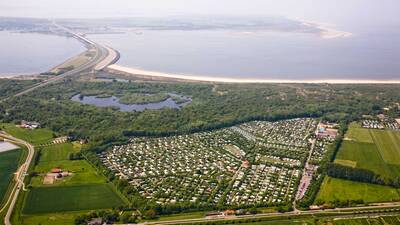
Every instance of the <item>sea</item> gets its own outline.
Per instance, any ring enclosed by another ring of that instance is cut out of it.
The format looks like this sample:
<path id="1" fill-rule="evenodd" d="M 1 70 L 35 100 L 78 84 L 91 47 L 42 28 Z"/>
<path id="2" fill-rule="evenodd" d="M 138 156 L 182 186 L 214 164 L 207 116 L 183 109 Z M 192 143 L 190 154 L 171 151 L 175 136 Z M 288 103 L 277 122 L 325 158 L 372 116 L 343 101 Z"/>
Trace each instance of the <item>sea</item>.
<path id="1" fill-rule="evenodd" d="M 197 30 L 193 31 L 177 30 L 144 30 L 126 33 L 89 35 L 89 37 L 98 42 L 106 44 L 118 50 L 121 54 L 121 58 L 118 64 L 144 70 L 182 74 L 211 76 L 229 78 L 270 79 L 305 80 L 338 79 L 367 80 L 400 80 L 400 29 L 384 28 L 377 27 L 372 30 L 359 30 L 349 31 L 353 34 L 347 37 L 325 38 L 315 34 L 276 32 L 247 32 L 223 30 Z"/>
<path id="2" fill-rule="evenodd" d="M 325 38 L 313 33 L 280 32 L 264 31 L 216 30 L 156 30 L 140 29 L 121 33 L 99 34 L 91 34 L 86 37 L 95 41 L 109 46 L 121 52 L 121 57 L 117 64 L 144 70 L 171 73 L 224 78 L 305 80 L 343 79 L 348 80 L 400 80 L 400 29 L 390 26 L 375 26 L 373 27 L 352 27 L 344 30 L 353 34 L 347 37 Z M 50 35 L 30 33 L 14 33 L 2 31 L 0 35 L 0 74 L 28 73 L 45 71 L 84 50 L 82 44 L 74 39 Z"/>
<path id="3" fill-rule="evenodd" d="M 35 33 L 25 33 L 5 31 L 0 31 L 0 77 L 6 77 L 14 75 L 29 75 L 47 71 L 68 59 L 86 50 L 82 43 L 73 38 L 59 36 L 47 34 Z"/>

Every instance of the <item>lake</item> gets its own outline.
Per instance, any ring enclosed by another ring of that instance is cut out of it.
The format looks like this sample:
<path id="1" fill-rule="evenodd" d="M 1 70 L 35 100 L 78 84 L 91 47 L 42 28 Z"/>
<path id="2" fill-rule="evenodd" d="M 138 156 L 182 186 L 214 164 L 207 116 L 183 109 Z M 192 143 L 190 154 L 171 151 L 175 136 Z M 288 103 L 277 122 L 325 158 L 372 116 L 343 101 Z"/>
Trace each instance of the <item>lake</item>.
<path id="1" fill-rule="evenodd" d="M 161 109 L 166 108 L 179 109 L 190 103 L 192 100 L 186 96 L 182 96 L 174 94 L 170 94 L 168 95 L 180 98 L 186 102 L 181 103 L 177 103 L 170 97 L 163 101 L 157 102 L 148 103 L 140 104 L 123 104 L 119 102 L 119 98 L 114 96 L 108 97 L 86 96 L 81 96 L 79 93 L 71 98 L 72 101 L 79 102 L 85 104 L 92 105 L 100 107 L 115 107 L 119 108 L 119 110 L 124 112 L 143 111 L 146 109 Z"/>
<path id="2" fill-rule="evenodd" d="M 120 65 L 146 70 L 171 73 L 238 78 L 307 80 L 320 79 L 364 79 L 389 80 L 400 79 L 400 30 L 393 27 L 380 27 L 364 28 L 350 27 L 343 30 L 353 33 L 353 36 L 328 39 L 320 37 L 314 34 L 279 32 L 244 32 L 224 30 L 140 30 L 140 32 L 134 32 L 114 34 L 102 34 L 88 35 L 91 39 L 111 46 L 121 52 Z"/>
<path id="3" fill-rule="evenodd" d="M 0 31 L 0 47 L 1 51 L 0 56 L 0 77 L 2 77 L 19 74 L 29 74 L 45 72 L 68 59 L 86 50 L 82 44 L 74 38 L 70 38 L 53 35 L 34 33 L 18 33 L 6 31 Z"/>

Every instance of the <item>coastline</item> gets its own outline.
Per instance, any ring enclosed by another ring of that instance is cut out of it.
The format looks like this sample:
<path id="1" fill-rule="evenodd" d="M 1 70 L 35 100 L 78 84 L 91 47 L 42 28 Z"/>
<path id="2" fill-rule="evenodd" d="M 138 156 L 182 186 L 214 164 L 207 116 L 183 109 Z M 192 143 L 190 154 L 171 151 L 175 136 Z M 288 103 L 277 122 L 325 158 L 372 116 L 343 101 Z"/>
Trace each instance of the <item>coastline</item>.
<path id="1" fill-rule="evenodd" d="M 180 74 L 168 73 L 153 71 L 144 70 L 136 68 L 123 66 L 116 64 L 112 64 L 106 68 L 112 72 L 121 73 L 128 75 L 135 76 L 139 76 L 145 78 L 158 79 L 183 80 L 195 82 L 210 82 L 233 83 L 319 83 L 342 84 L 400 84 L 400 80 L 364 80 L 340 79 L 302 80 L 278 79 L 257 79 L 235 78 L 215 77 L 184 74 Z"/>

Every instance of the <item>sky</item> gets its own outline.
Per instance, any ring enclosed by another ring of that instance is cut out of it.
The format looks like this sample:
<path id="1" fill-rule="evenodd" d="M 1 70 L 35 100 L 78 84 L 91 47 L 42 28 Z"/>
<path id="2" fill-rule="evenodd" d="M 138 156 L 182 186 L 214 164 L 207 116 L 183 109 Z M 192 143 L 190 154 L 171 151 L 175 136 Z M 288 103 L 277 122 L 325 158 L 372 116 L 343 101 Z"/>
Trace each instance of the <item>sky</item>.
<path id="1" fill-rule="evenodd" d="M 132 17 L 136 16 L 147 17 L 158 17 L 182 15 L 218 15 L 241 16 L 282 16 L 292 18 L 298 18 L 322 22 L 340 24 L 359 24 L 368 23 L 385 24 L 389 23 L 400 24 L 400 17 L 398 11 L 400 4 L 400 0 L 0 0 L 0 16 L 27 17 L 54 18 L 88 18 L 111 17 Z"/>

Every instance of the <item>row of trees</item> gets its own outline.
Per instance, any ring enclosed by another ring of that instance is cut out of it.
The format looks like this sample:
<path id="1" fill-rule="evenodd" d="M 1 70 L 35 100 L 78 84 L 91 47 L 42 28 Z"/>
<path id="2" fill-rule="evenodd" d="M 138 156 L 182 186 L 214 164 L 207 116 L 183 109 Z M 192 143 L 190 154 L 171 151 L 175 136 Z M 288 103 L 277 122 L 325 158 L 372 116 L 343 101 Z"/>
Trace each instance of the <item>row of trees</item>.
<path id="1" fill-rule="evenodd" d="M 340 125 L 339 134 L 338 138 L 329 146 L 329 148 L 321 162 L 320 161 L 319 166 L 316 172 L 313 176 L 312 180 L 302 200 L 298 202 L 298 206 L 305 209 L 308 209 L 310 205 L 313 205 L 320 189 L 322 183 L 327 173 L 329 166 L 333 161 L 342 144 L 343 139 L 342 138 L 348 127 L 348 123 L 341 123 Z"/>
<path id="2" fill-rule="evenodd" d="M 400 187 L 400 176 L 395 179 L 384 177 L 369 170 L 360 168 L 355 168 L 342 165 L 334 163 L 330 163 L 327 171 L 329 176 L 333 177 L 338 178 L 346 179 L 361 182 L 371 183 L 375 184 L 386 185 L 392 186 L 398 188 Z"/>

